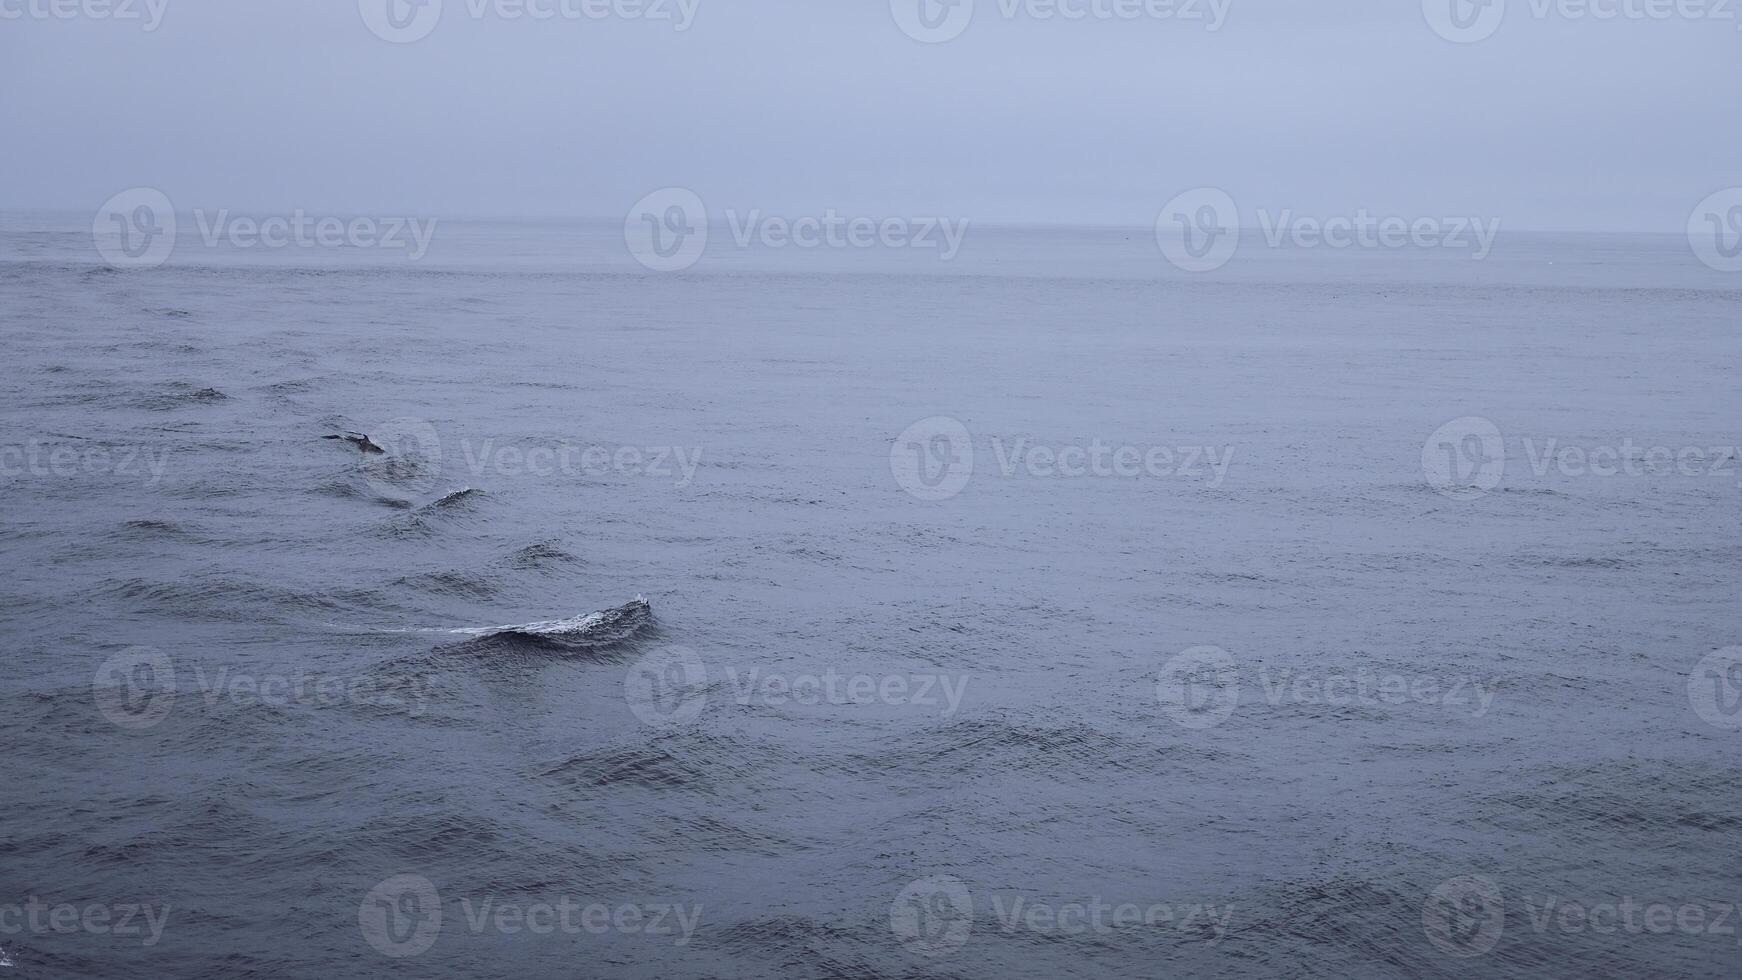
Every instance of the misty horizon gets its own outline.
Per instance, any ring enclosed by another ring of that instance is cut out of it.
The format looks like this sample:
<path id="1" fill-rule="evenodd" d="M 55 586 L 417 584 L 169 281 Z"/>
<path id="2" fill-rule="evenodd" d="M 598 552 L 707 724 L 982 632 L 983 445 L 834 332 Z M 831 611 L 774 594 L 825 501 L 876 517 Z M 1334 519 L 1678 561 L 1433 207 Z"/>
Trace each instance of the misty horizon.
<path id="1" fill-rule="evenodd" d="M 828 8 L 782 0 L 749 6 L 588 4 L 533 0 L 544 21 L 509 0 L 455 0 L 402 10 L 440 15 L 403 43 L 373 11 L 404 0 L 234 9 L 216 0 L 117 0 L 139 20 L 18 16 L 0 23 L 0 56 L 21 97 L 0 106 L 0 127 L 29 137 L 0 146 L 0 208 L 90 212 L 125 188 L 153 187 L 184 208 L 490 218 L 618 219 L 647 192 L 685 187 L 715 207 L 799 215 L 834 210 L 881 216 L 955 216 L 986 225 L 1144 228 L 1173 196 L 1199 186 L 1226 190 L 1242 207 L 1316 215 L 1483 216 L 1518 231 L 1678 232 L 1703 197 L 1736 183 L 1742 137 L 1726 119 L 1742 36 L 1733 11 L 1715 2 L 1700 16 L 1600 18 L 1567 0 L 1495 0 L 1505 19 L 1472 41 L 1447 40 L 1432 0 L 1375 11 L 1344 3 L 1306 11 L 1278 0 L 1062 1 L 1084 19 L 1043 18 L 1051 0 L 982 0 L 935 7 L 941 17 L 972 14 L 940 43 L 921 42 L 904 0 Z M 107 0 L 8 0 L 14 14 L 47 4 L 96 4 Z M 1617 9 L 1655 10 L 1640 0 L 1612 0 Z M 1155 8 L 1168 16 L 1110 16 Z"/>

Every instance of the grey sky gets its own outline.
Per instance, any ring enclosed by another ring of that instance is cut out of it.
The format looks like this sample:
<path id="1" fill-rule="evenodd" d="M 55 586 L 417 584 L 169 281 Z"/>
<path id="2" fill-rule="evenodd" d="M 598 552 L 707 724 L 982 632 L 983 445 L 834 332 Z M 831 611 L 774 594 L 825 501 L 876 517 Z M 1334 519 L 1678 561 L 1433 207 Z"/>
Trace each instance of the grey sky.
<path id="1" fill-rule="evenodd" d="M 1540 0 L 1511 0 L 1493 37 L 1462 45 L 1436 35 L 1417 0 L 1230 0 L 1221 29 L 1172 17 L 1034 19 L 1032 5 L 1006 18 L 1007 0 L 978 0 L 960 37 L 930 45 L 903 34 L 887 0 L 698 0 L 689 29 L 640 17 L 530 19 L 481 0 L 446 0 L 434 31 L 414 43 L 388 43 L 367 28 L 357 0 L 168 0 L 154 31 L 145 0 L 82 0 L 84 4 L 135 3 L 140 20 L 55 15 L 48 0 L 0 0 L 0 50 L 1 207 L 92 210 L 119 189 L 157 186 L 181 207 L 464 215 L 620 217 L 639 196 L 667 184 L 694 188 L 713 206 L 781 213 L 935 214 L 996 221 L 1147 225 L 1172 195 L 1205 184 L 1227 189 L 1245 212 L 1261 208 L 1319 214 L 1496 215 L 1512 228 L 1639 229 L 1679 233 L 1701 197 L 1742 182 L 1742 136 L 1734 101 L 1742 86 L 1742 1 L 1708 0 L 1705 16 L 1636 17 L 1663 0 L 1597 0 L 1624 13 L 1606 21 Z"/>

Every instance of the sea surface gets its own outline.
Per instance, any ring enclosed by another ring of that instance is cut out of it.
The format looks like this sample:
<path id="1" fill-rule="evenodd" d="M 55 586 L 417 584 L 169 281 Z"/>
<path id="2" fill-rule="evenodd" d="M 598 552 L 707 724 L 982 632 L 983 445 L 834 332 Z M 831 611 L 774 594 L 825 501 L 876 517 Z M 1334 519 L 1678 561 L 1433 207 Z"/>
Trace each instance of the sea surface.
<path id="1" fill-rule="evenodd" d="M 1741 944 L 1742 791 L 1742 544 L 1741 279 L 1705 268 L 1679 237 L 1504 235 L 1485 260 L 1454 250 L 1271 249 L 1252 239 L 1224 269 L 1195 275 L 1167 265 L 1148 230 L 974 228 L 953 260 L 925 250 L 739 248 L 723 230 L 693 269 L 654 273 L 629 254 L 621 224 L 444 222 L 422 258 L 365 248 L 208 248 L 190 228 L 161 267 L 112 268 L 93 247 L 88 216 L 6 215 L 0 223 L 0 544 L 1 978 L 748 977 L 1070 977 L 1735 976 Z"/>

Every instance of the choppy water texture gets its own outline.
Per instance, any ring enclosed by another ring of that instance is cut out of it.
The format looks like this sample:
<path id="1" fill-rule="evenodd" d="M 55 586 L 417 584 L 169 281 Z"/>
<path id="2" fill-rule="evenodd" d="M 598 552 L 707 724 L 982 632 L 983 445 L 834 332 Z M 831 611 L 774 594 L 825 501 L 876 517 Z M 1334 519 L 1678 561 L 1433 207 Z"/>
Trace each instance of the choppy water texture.
<path id="1" fill-rule="evenodd" d="M 29 928 L 0 934 L 4 976 L 33 977 L 958 977 L 1735 975 L 1736 933 L 1562 928 L 1546 903 L 1742 903 L 1738 734 L 1694 711 L 1688 682 L 1704 656 L 1742 641 L 1738 476 L 1534 474 L 1519 441 L 1707 448 L 1737 445 L 1738 280 L 1707 271 L 1672 239 L 1504 239 L 1494 256 L 1245 251 L 1226 271 L 1196 277 L 1166 270 L 1143 232 L 974 232 L 960 257 L 714 252 L 687 274 L 643 273 L 606 229 L 456 225 L 421 264 L 358 252 L 226 253 L 187 247 L 158 270 L 104 269 L 74 223 L 15 222 L 4 235 L 3 445 L 61 453 L 69 473 L 4 460 L 4 821 L 0 823 L 0 902 L 168 906 L 161 941 Z M 1002 476 L 998 446 L 1232 447 L 1226 478 Z M 1422 445 L 1440 425 L 1472 415 L 1504 432 L 1509 467 L 1492 493 L 1452 500 L 1423 479 Z M 957 497 L 922 501 L 891 475 L 890 445 L 911 423 L 956 418 L 973 436 L 976 471 Z M 700 909 L 687 943 L 643 929 L 512 931 L 473 918 L 481 903 Z M 1232 715 L 1170 713 L 1157 685 L 1174 655 L 1204 645 L 1227 651 L 1241 682 Z M 1172 917 L 1082 933 L 1008 914 L 1016 901 L 1054 911 L 1071 903 L 1169 907 Z M 754 685 L 828 674 L 913 681 L 905 694 L 795 704 Z M 1465 888 L 1446 953 L 1428 937 L 1441 884 L 1465 875 L 1493 883 L 1504 902 L 1496 935 Z M 444 919 L 427 951 L 388 958 L 429 908 L 379 884 L 402 874 L 428 879 Z M 691 477 L 599 463 L 591 448 L 701 451 Z M 1321 698 L 1325 681 L 1399 676 L 1422 695 Z M 325 436 L 356 431 L 382 439 L 382 455 Z M 526 472 L 567 447 L 573 466 Z"/>

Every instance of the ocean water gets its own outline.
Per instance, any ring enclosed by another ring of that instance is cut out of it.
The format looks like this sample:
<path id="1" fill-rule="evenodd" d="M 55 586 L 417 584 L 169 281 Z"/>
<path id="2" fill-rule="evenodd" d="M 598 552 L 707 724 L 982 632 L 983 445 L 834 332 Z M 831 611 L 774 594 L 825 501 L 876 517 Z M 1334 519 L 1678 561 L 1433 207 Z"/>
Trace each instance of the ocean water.
<path id="1" fill-rule="evenodd" d="M 662 275 L 636 265 L 617 226 L 452 222 L 422 259 L 360 249 L 215 250 L 187 240 L 157 269 L 106 267 L 77 216 L 9 215 L 0 226 L 0 489 L 4 489 L 0 754 L 0 977 L 561 977 L 1734 976 L 1739 946 L 1742 696 L 1742 465 L 1736 462 L 1742 281 L 1704 268 L 1679 238 L 1504 236 L 1493 255 L 1247 248 L 1225 269 L 1195 276 L 1167 266 L 1146 231 L 974 229 L 961 252 L 736 250 L 723 234 L 692 270 Z M 357 432 L 386 452 L 326 437 Z"/>

